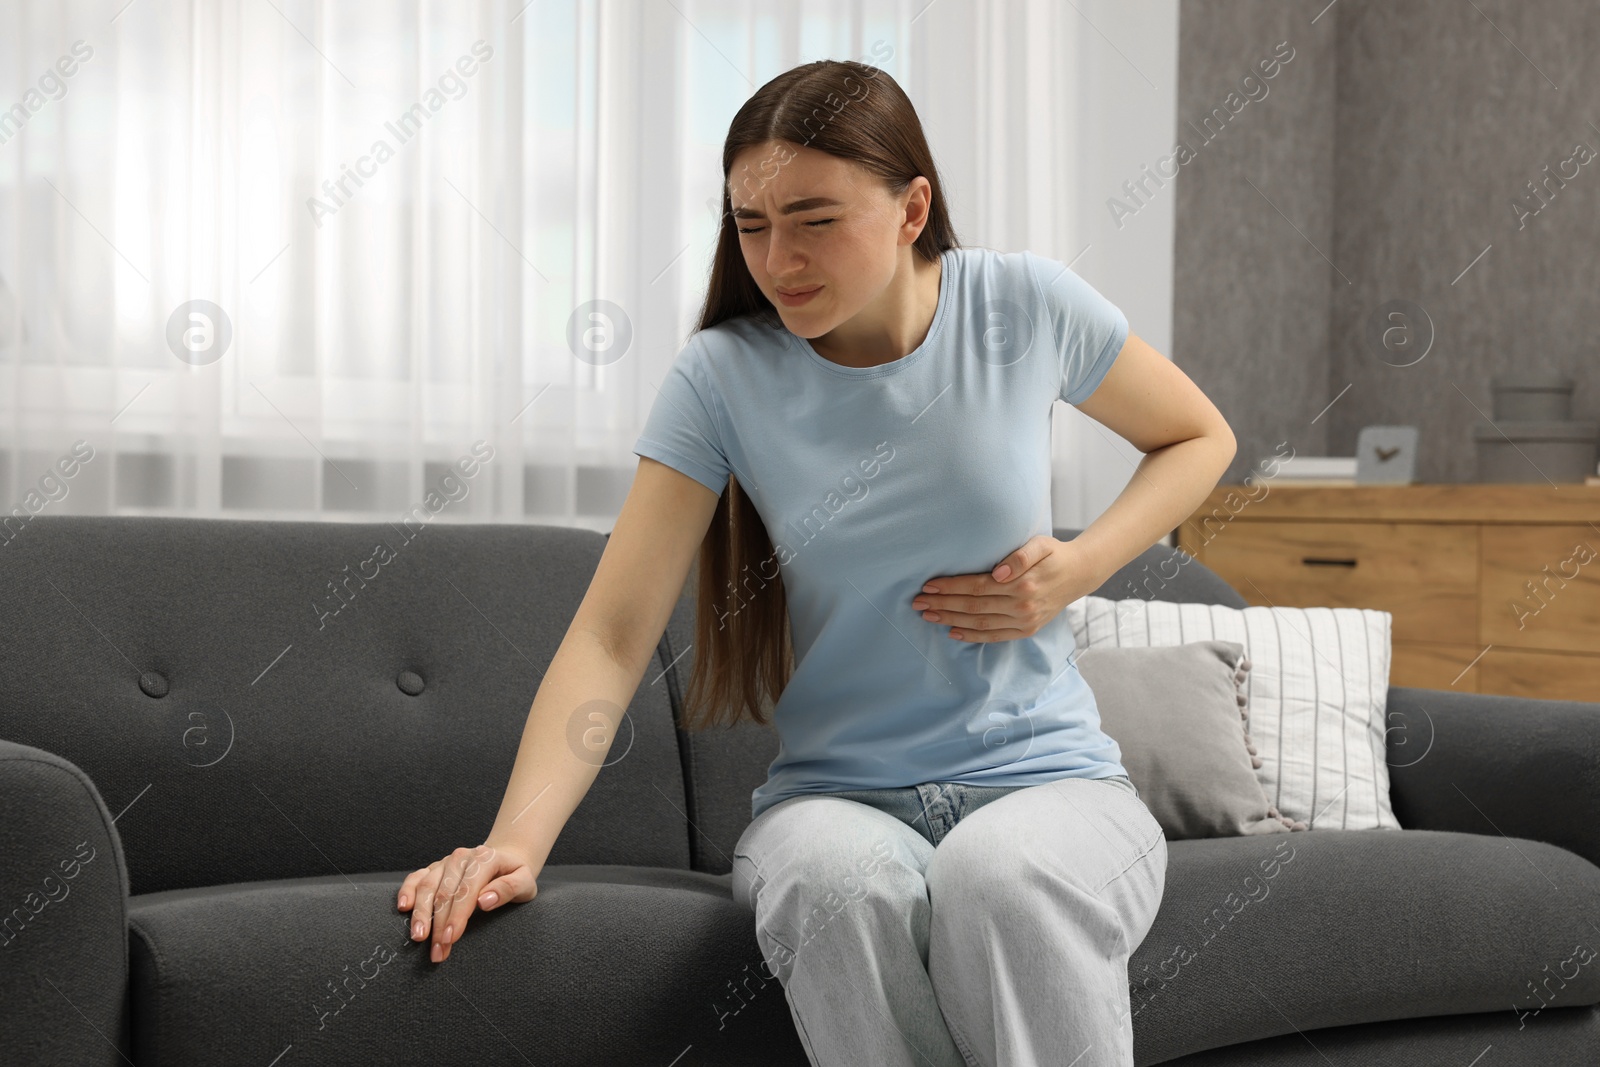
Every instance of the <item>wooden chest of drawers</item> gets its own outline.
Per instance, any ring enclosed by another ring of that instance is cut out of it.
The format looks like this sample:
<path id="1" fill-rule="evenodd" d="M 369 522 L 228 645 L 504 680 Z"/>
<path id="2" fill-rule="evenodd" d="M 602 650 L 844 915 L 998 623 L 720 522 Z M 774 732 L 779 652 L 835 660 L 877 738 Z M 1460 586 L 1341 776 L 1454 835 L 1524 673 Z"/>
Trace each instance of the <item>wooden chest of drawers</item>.
<path id="1" fill-rule="evenodd" d="M 1267 478 L 1260 483 L 1219 485 L 1178 531 L 1178 544 L 1228 581 L 1253 605 L 1374 607 L 1393 614 L 1392 685 L 1600 702 L 1600 485 L 1441 484 L 1378 486 L 1275 485 Z"/>

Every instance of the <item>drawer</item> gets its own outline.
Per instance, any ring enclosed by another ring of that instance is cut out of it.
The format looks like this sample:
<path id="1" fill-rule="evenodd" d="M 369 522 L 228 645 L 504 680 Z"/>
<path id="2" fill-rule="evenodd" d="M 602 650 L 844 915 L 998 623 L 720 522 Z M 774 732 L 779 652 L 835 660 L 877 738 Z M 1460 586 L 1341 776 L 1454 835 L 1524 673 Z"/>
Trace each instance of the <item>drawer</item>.
<path id="1" fill-rule="evenodd" d="M 1600 655 L 1530 651 L 1493 646 L 1487 651 L 1477 665 L 1482 692 L 1553 699 L 1600 702 Z"/>
<path id="2" fill-rule="evenodd" d="M 1478 527 L 1436 524 L 1369 522 L 1287 522 L 1238 519 L 1217 531 L 1200 549 L 1199 558 L 1237 589 L 1252 604 L 1373 608 L 1392 613 L 1394 642 L 1471 645 L 1478 641 Z"/>
<path id="3" fill-rule="evenodd" d="M 1487 525 L 1482 528 L 1483 567 L 1480 609 L 1481 641 L 1499 646 L 1556 651 L 1600 653 L 1600 534 L 1587 525 Z"/>

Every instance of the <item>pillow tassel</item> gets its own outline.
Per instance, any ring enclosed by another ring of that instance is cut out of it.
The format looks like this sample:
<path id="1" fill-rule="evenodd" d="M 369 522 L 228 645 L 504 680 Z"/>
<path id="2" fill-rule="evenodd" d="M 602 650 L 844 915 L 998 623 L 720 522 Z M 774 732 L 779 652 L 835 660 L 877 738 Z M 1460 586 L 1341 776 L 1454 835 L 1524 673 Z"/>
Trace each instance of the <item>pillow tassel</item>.
<path id="1" fill-rule="evenodd" d="M 1247 699 L 1243 690 L 1251 664 L 1248 656 L 1243 656 L 1235 673 L 1236 692 L 1235 696 L 1240 712 L 1246 748 L 1250 756 L 1253 769 L 1260 769 L 1264 764 L 1253 743 L 1248 730 L 1248 714 Z"/>

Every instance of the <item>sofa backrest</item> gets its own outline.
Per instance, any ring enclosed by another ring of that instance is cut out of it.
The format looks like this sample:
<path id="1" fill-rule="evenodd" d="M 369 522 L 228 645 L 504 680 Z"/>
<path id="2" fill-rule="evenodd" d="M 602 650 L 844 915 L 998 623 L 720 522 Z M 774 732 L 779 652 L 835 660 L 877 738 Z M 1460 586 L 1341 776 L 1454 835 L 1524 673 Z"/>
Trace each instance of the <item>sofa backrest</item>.
<path id="1" fill-rule="evenodd" d="M 485 838 L 495 819 L 533 697 L 594 573 L 605 539 L 595 531 L 555 526 L 362 523 L 40 515 L 0 544 L 0 737 L 59 754 L 89 773 L 113 815 L 126 850 L 132 893 L 259 879 L 416 868 Z M 593 787 L 558 838 L 548 862 L 688 867 L 690 854 L 682 767 L 663 661 L 647 671 Z M 591 723 L 574 717 L 574 745 Z"/>
<path id="2" fill-rule="evenodd" d="M 750 821 L 751 793 L 766 779 L 768 768 L 778 752 L 777 736 L 771 729 L 743 721 L 735 727 L 680 734 L 687 774 L 692 863 L 694 869 L 721 874 L 731 870 L 731 852 Z M 1213 603 L 1236 608 L 1246 607 L 1248 602 L 1222 578 L 1186 553 L 1158 544 L 1147 549 L 1093 592 L 1107 598 Z M 687 588 L 663 635 L 669 660 L 685 652 L 693 640 L 694 603 Z M 681 685 L 686 685 L 694 656 L 691 650 L 673 666 L 674 701 L 678 700 Z M 1052 532 L 1060 540 L 1071 540 L 1082 530 L 1059 527 Z"/>
<path id="3" fill-rule="evenodd" d="M 407 524 L 41 515 L 1 544 L 0 737 L 54 752 L 88 772 L 117 820 L 134 893 L 260 879 L 415 868 L 484 838 L 493 824 L 532 699 L 595 571 L 606 535 L 578 528 L 507 524 Z M 772 728 L 748 724 L 690 734 L 676 729 L 693 661 L 693 583 L 685 589 L 594 785 L 559 836 L 548 863 L 644 864 L 724 873 L 778 745 Z M 1150 547 L 1095 591 L 1099 596 L 1246 605 L 1218 575 L 1173 548 Z M 576 716 L 574 745 L 591 722 Z"/>

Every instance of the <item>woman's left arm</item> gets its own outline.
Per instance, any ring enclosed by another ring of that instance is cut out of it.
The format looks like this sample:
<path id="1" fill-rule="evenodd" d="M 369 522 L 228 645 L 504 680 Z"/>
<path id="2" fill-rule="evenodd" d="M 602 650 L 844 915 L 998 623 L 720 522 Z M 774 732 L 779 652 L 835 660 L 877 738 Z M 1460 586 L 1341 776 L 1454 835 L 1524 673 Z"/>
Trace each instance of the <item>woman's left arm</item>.
<path id="1" fill-rule="evenodd" d="M 1237 451 L 1236 439 L 1221 413 L 1185 373 L 1132 332 L 1096 391 L 1075 407 L 1129 441 L 1144 454 L 1127 486 L 1104 512 L 1068 543 L 1046 535 L 1032 538 L 986 574 L 932 577 L 911 604 L 929 621 L 951 626 L 951 638 L 989 642 L 1031 635 L 1072 602 L 1100 587 L 1109 577 L 1189 517 L 1213 489 Z"/>
<path id="2" fill-rule="evenodd" d="M 1186 520 L 1208 496 L 1236 454 L 1237 442 L 1222 413 L 1182 370 L 1132 332 L 1102 382 L 1089 397 L 1075 407 L 1122 437 L 1144 454 L 1126 488 L 1073 542 L 1093 564 L 1094 588 Z"/>

